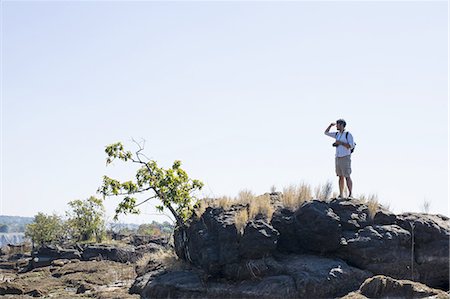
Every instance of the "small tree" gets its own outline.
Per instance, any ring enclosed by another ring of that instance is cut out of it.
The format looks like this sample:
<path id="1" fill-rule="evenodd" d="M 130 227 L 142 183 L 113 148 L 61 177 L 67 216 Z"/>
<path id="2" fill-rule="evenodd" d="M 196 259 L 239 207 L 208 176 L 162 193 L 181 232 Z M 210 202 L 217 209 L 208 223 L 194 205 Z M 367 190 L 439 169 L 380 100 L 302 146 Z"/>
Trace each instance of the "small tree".
<path id="1" fill-rule="evenodd" d="M 175 160 L 171 168 L 167 169 L 163 169 L 157 165 L 156 161 L 148 159 L 145 155 L 141 153 L 144 147 L 138 144 L 139 149 L 134 155 L 129 151 L 125 151 L 122 143 L 118 142 L 107 146 L 105 150 L 107 157 L 106 163 L 109 164 L 116 159 L 137 164 L 140 166 L 135 175 L 136 181 L 129 181 L 121 182 L 106 176 L 103 177 L 103 184 L 98 190 L 104 197 L 111 196 L 124 196 L 116 209 L 115 220 L 121 212 L 125 214 L 129 213 L 138 214 L 139 212 L 138 206 L 151 199 L 156 198 L 163 203 L 156 208 L 162 212 L 166 207 L 171 212 L 175 219 L 178 226 L 183 227 L 186 221 L 192 214 L 197 201 L 192 193 L 203 188 L 203 183 L 198 180 L 193 180 L 189 178 L 187 174 L 181 167 L 181 161 Z M 138 203 L 134 195 L 138 193 L 145 193 L 152 192 L 152 196 Z"/>
<path id="2" fill-rule="evenodd" d="M 55 215 L 48 215 L 48 216 L 40 212 L 34 217 L 34 221 L 26 226 L 25 236 L 32 238 L 33 245 L 43 246 L 41 245 L 55 243 L 58 241 L 60 241 L 64 233 L 63 226 L 63 222 L 59 216 Z"/>
<path id="3" fill-rule="evenodd" d="M 100 200 L 92 196 L 88 199 L 83 201 L 79 200 L 74 200 L 68 203 L 72 210 L 73 211 L 66 212 L 69 219 L 67 220 L 68 228 L 71 232 L 72 237 L 79 241 L 88 241 L 95 237 L 97 242 L 101 242 L 105 235 L 104 207 L 101 198 Z"/>

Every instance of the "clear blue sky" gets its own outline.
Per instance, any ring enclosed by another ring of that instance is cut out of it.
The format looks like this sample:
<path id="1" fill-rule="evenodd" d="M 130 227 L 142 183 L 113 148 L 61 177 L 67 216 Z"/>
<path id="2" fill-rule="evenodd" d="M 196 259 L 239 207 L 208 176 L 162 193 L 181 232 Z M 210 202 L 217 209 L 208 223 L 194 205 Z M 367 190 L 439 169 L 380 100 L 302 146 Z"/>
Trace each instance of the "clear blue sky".
<path id="1" fill-rule="evenodd" d="M 1 214 L 31 216 L 39 212 L 64 214 L 70 200 L 87 198 L 95 193 L 104 174 L 123 179 L 131 178 L 135 170 L 120 163 L 106 167 L 104 149 L 107 144 L 122 140 L 129 149 L 135 149 L 131 138 L 146 140 L 146 154 L 168 168 L 173 160 L 180 159 L 190 175 L 206 183 L 202 196 L 236 195 L 240 189 L 251 189 L 256 195 L 268 192 L 273 184 L 279 189 L 303 181 L 315 186 L 331 179 L 337 192 L 332 139 L 322 134 L 328 124 L 341 117 L 347 120 L 347 129 L 354 135 L 357 146 L 353 159 L 354 194 L 374 194 L 394 212 L 421 211 L 424 200 L 431 202 L 430 212 L 448 215 L 448 7 L 447 1 L 422 2 L 122 2 L 84 1 L 64 2 L 1 1 L 2 39 L 2 97 Z M 143 216 L 120 219 L 139 223 L 166 218 L 154 216 L 153 205 L 146 205 Z M 106 200 L 108 215 L 112 216 L 117 199 Z"/>

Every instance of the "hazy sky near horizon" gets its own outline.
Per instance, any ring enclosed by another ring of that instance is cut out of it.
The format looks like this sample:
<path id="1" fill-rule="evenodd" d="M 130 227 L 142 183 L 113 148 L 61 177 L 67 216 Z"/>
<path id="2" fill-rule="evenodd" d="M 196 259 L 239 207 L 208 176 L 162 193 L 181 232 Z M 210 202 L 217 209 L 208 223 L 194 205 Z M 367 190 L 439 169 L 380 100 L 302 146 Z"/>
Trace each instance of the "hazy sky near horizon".
<path id="1" fill-rule="evenodd" d="M 121 140 L 129 150 L 137 149 L 130 138 L 146 140 L 145 154 L 168 168 L 178 158 L 190 176 L 202 180 L 206 185 L 200 196 L 235 196 L 241 189 L 251 189 L 256 195 L 268 192 L 273 185 L 280 191 L 288 185 L 305 182 L 315 186 L 330 180 L 337 192 L 332 139 L 322 134 L 328 124 L 344 117 L 358 145 L 352 157 L 354 194 L 374 194 L 394 212 L 422 212 L 424 200 L 431 203 L 430 212 L 448 215 L 448 5 L 446 1 L 424 2 L 203 2 L 3 1 L 1 6 L 2 44 L 2 97 L 1 214 L 31 216 L 39 212 L 64 214 L 69 201 L 95 195 L 104 174 L 120 179 L 131 179 L 136 169 L 118 162 L 106 168 L 104 146 Z M 138 223 L 167 220 L 164 216 L 155 215 L 154 203 L 144 206 L 142 216 L 120 217 L 121 221 Z M 104 203 L 111 218 L 118 199 L 110 198 Z"/>

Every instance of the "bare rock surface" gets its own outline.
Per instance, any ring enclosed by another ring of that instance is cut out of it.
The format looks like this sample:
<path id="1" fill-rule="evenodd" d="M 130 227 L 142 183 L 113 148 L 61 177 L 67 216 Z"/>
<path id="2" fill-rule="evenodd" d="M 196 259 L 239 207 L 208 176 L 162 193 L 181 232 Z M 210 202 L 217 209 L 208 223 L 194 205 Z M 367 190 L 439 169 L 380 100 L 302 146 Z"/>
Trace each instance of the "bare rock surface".
<path id="1" fill-rule="evenodd" d="M 370 272 L 361 270 L 348 265 L 342 260 L 310 255 L 279 254 L 274 257 L 248 261 L 242 264 L 237 264 L 233 269 L 227 270 L 234 273 L 228 274 L 228 280 L 214 279 L 209 279 L 204 271 L 199 270 L 165 271 L 160 274 L 149 279 L 147 285 L 142 289 L 141 296 L 145 298 L 280 298 L 325 298 L 346 295 L 349 291 L 357 289 L 365 279 L 372 276 Z"/>
<path id="2" fill-rule="evenodd" d="M 139 296 L 128 294 L 128 290 L 136 277 L 134 266 L 110 261 L 80 261 L 66 263 L 62 265 L 41 267 L 25 273 L 21 273 L 17 274 L 8 281 L 0 282 L 0 295 L 8 296 L 10 298 L 20 298 L 24 296 L 41 297 L 66 298 L 139 298 Z M 104 294 L 116 294 L 109 297 Z"/>
<path id="3" fill-rule="evenodd" d="M 449 255 L 450 225 L 449 218 L 441 215 L 435 215 L 416 213 L 406 213 L 398 216 L 398 225 L 410 232 L 413 237 L 414 243 L 411 248 L 414 252 L 416 267 L 419 276 L 417 280 L 430 286 L 445 289 L 449 289 L 449 281 L 448 277 L 449 271 Z"/>
<path id="4" fill-rule="evenodd" d="M 375 274 L 384 274 L 400 278 L 411 277 L 413 274 L 415 261 L 412 260 L 411 243 L 411 234 L 397 225 L 384 225 L 382 226 L 376 225 L 374 226 L 367 226 L 355 233 L 348 233 L 337 253 L 338 256 L 345 260 L 350 264 L 362 269 L 366 269 Z M 414 276 L 417 277 L 417 270 Z"/>
<path id="5" fill-rule="evenodd" d="M 441 290 L 431 288 L 421 283 L 408 280 L 397 280 L 393 278 L 381 275 L 377 275 L 366 280 L 356 292 L 349 293 L 341 299 L 352 299 L 375 298 L 428 298 L 445 299 L 449 298 L 449 294 Z"/>

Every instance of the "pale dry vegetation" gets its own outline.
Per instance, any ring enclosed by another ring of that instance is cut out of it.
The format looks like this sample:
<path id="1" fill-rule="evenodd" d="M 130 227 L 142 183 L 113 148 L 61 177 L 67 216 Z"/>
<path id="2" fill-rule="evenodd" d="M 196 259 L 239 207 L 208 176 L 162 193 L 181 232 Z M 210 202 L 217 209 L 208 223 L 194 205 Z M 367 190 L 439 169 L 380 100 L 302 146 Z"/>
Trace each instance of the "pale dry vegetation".
<path id="1" fill-rule="evenodd" d="M 244 231 L 244 229 L 248 222 L 248 213 L 247 209 L 245 209 L 238 211 L 235 215 L 235 225 L 238 232 L 242 235 Z"/>
<path id="2" fill-rule="evenodd" d="M 197 205 L 196 214 L 199 218 L 203 214 L 207 207 L 220 207 L 226 210 L 230 209 L 233 205 L 246 205 L 247 207 L 236 212 L 235 217 L 236 228 L 242 233 L 247 223 L 260 214 L 270 221 L 275 210 L 274 204 L 271 200 L 271 195 L 268 193 L 256 197 L 250 190 L 245 189 L 240 191 L 236 197 L 223 196 L 215 199 L 204 199 Z M 279 199 L 282 206 L 294 210 L 298 208 L 304 203 L 313 199 L 322 200 L 328 200 L 331 198 L 336 197 L 337 193 L 333 192 L 333 186 L 332 182 L 328 181 L 326 183 L 316 186 L 313 191 L 311 185 L 303 182 L 297 185 L 293 184 L 283 188 L 283 192 L 280 195 Z M 382 207 L 378 200 L 377 195 L 372 194 L 370 195 L 361 195 L 356 198 L 360 199 L 368 208 L 369 217 L 372 219 L 380 207 Z M 271 194 L 275 193 L 276 187 L 272 185 Z"/>
<path id="3" fill-rule="evenodd" d="M 293 209 L 297 208 L 302 204 L 307 201 L 312 200 L 311 188 L 309 184 L 302 183 L 298 185 L 291 185 L 287 187 L 283 188 L 282 203 L 285 207 Z"/>
<path id="4" fill-rule="evenodd" d="M 163 266 L 168 270 L 172 270 L 174 271 L 179 270 L 183 270 L 189 268 L 189 265 L 178 257 L 173 249 L 161 249 L 153 252 L 144 254 L 136 263 L 136 269 L 145 269 L 149 263 L 165 265 Z"/>
<path id="5" fill-rule="evenodd" d="M 326 183 L 322 185 L 318 185 L 315 189 L 315 199 L 324 200 L 326 200 L 330 198 L 332 194 L 332 192 L 333 184 L 329 181 L 326 182 Z"/>
<path id="6" fill-rule="evenodd" d="M 270 221 L 272 217 L 274 211 L 274 207 L 272 205 L 270 201 L 270 196 L 267 194 L 265 194 L 260 196 L 252 198 L 252 199 L 249 203 L 249 219 L 253 219 L 257 216 L 255 215 L 261 214 L 263 215 Z"/>
<path id="7" fill-rule="evenodd" d="M 377 195 L 373 194 L 371 194 L 367 196 L 363 194 L 364 195 L 360 195 L 359 198 L 363 203 L 367 205 L 368 209 L 369 217 L 372 220 L 380 207 L 380 203 L 379 203 Z"/>
<path id="8" fill-rule="evenodd" d="M 249 189 L 244 189 L 239 192 L 237 197 L 236 200 L 239 203 L 245 204 L 249 204 L 254 200 L 255 196 L 252 191 L 248 190 Z"/>

